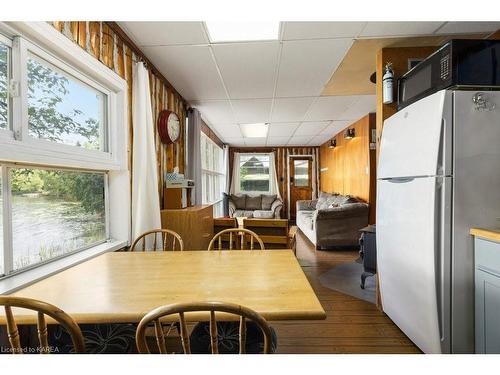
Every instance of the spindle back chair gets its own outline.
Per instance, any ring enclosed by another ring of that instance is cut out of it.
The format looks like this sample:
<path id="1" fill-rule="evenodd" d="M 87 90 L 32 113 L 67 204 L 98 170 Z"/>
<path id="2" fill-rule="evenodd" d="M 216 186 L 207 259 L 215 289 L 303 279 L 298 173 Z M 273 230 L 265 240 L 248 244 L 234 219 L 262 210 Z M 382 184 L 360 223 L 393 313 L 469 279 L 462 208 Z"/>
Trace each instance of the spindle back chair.
<path id="1" fill-rule="evenodd" d="M 173 250 L 171 251 L 176 251 L 176 244 L 178 244 L 178 250 L 183 251 L 184 245 L 183 241 L 180 235 L 172 230 L 166 229 L 153 229 L 155 230 L 148 231 L 140 235 L 134 242 L 130 248 L 130 251 L 147 251 L 145 250 L 157 251 L 157 249 L 160 245 L 162 251 Z M 152 236 L 154 236 L 152 240 L 153 248 L 147 248 L 147 240 Z M 140 245 L 141 240 L 142 240 L 142 244 Z M 160 241 L 157 241 L 159 237 Z"/>
<path id="2" fill-rule="evenodd" d="M 137 327 L 136 336 L 136 344 L 139 353 L 146 354 L 150 353 L 146 338 L 146 328 L 153 322 L 155 329 L 156 342 L 160 353 L 167 353 L 166 343 L 162 327 L 161 319 L 171 315 L 178 314 L 182 346 L 185 354 L 191 354 L 189 334 L 187 328 L 185 313 L 196 312 L 210 312 L 209 328 L 212 354 L 218 354 L 218 346 L 217 329 L 216 312 L 220 312 L 239 316 L 239 353 L 244 355 L 246 343 L 246 319 L 252 321 L 259 327 L 263 334 L 264 340 L 264 345 L 263 354 L 271 354 L 272 331 L 266 320 L 258 313 L 248 308 L 236 304 L 220 302 L 194 302 L 192 303 L 185 303 L 173 304 L 159 307 L 151 311 L 144 316 Z"/>
<path id="3" fill-rule="evenodd" d="M 37 312 L 37 330 L 40 348 L 40 353 L 45 354 L 49 353 L 51 349 L 48 342 L 47 324 L 45 319 L 45 315 L 49 316 L 64 328 L 69 334 L 73 343 L 75 353 L 85 353 L 85 345 L 82 333 L 77 323 L 66 313 L 57 307 L 45 302 L 29 298 L 9 296 L 0 296 L 0 306 L 4 306 L 6 321 L 7 333 L 13 354 L 22 354 L 23 350 L 17 325 L 12 309 L 13 307 L 32 310 Z"/>
<path id="4" fill-rule="evenodd" d="M 208 250 L 214 250 L 217 241 L 217 250 L 223 250 L 223 243 L 228 242 L 229 246 L 229 250 L 238 249 L 242 250 L 246 250 L 246 246 L 250 241 L 250 246 L 249 250 L 254 250 L 254 242 L 257 241 L 261 250 L 265 249 L 263 241 L 260 238 L 256 233 L 250 230 L 242 228 L 230 228 L 222 231 L 214 235 L 213 239 L 209 242 Z M 247 236 L 250 239 L 247 242 Z"/>

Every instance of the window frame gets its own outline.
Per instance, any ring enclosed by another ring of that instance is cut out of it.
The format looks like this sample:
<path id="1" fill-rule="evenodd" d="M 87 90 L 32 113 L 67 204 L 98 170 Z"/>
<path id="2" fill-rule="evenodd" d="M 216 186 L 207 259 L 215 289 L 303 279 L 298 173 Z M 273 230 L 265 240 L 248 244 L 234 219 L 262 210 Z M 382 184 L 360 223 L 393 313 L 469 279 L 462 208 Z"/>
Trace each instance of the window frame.
<path id="1" fill-rule="evenodd" d="M 203 168 L 201 169 L 202 173 L 202 204 L 212 204 L 214 207 L 214 214 L 219 206 L 223 200 L 222 195 L 223 194 L 226 175 L 224 167 L 224 150 L 202 131 L 201 130 L 200 153 L 202 149 L 202 142 L 206 142 L 205 148 L 209 144 L 212 150 L 209 154 L 212 160 L 208 165 L 212 164 L 212 167 L 215 167 L 214 158 L 214 153 L 213 151 L 216 146 L 219 150 L 219 160 L 218 162 L 219 170 Z M 206 180 L 211 181 L 209 180 L 216 181 L 211 184 L 208 194 L 207 200 L 204 199 L 207 187 Z M 217 189 L 215 185 L 219 183 L 220 197 L 216 197 Z"/>
<path id="2" fill-rule="evenodd" d="M 23 67 L 26 71 L 21 73 L 22 79 L 27 79 L 27 60 L 33 56 L 35 60 L 48 63 L 49 67 L 60 74 L 71 77 L 76 80 L 93 89 L 106 95 L 106 102 L 104 110 L 104 118 L 106 123 L 104 131 L 103 140 L 105 144 L 105 151 L 97 150 L 91 150 L 80 147 L 69 145 L 48 140 L 35 138 L 29 135 L 29 118 L 20 125 L 21 134 L 18 140 L 27 142 L 40 149 L 49 151 L 56 150 L 63 153 L 89 157 L 99 160 L 107 161 L 111 160 L 111 152 L 109 142 L 109 131 L 110 117 L 109 102 L 112 92 L 73 68 L 64 62 L 47 53 L 42 49 L 31 43 L 27 42 L 26 45 L 27 50 L 26 63 Z M 27 95 L 22 95 L 22 107 L 28 109 L 28 100 Z"/>
<path id="3" fill-rule="evenodd" d="M 237 193 L 240 194 L 254 195 L 271 194 L 272 189 L 271 182 L 272 184 L 271 178 L 271 174 L 269 171 L 269 187 L 267 191 L 253 191 L 241 190 L 241 156 L 243 155 L 248 156 L 265 156 L 269 158 L 268 161 L 269 165 L 271 162 L 271 159 L 269 155 L 269 153 L 261 152 L 254 153 L 250 153 L 244 152 L 246 153 L 240 153 L 240 158 L 238 161 L 240 165 L 238 168 L 238 174 L 236 190 Z M 269 166 L 270 169 L 270 165 Z"/>
<path id="4" fill-rule="evenodd" d="M 13 137 L 12 124 L 12 98 L 9 91 L 8 96 L 8 102 L 7 100 L 8 108 L 8 127 L 5 129 L 0 129 L 0 140 L 4 139 L 8 139 Z M 0 33 L 0 43 L 4 44 L 9 48 L 8 61 L 8 75 L 7 79 L 12 81 L 12 40 L 6 37 Z M 9 82 L 7 82 L 7 90 L 9 87 Z"/>
<path id="5" fill-rule="evenodd" d="M 0 129 L 0 164 L 21 167 L 92 172 L 105 172 L 105 190 L 106 242 L 87 249 L 81 249 L 50 260 L 45 263 L 40 263 L 9 274 L 0 278 L 0 293 L 8 293 L 100 254 L 122 248 L 130 244 L 131 227 L 130 174 L 128 167 L 128 82 L 46 22 L 0 22 L 0 40 L 6 39 L 12 41 L 10 60 L 11 66 L 11 80 L 18 82 L 20 95 L 16 96 L 10 95 L 11 129 Z M 41 58 L 75 78 L 101 91 L 104 89 L 107 96 L 107 133 L 108 151 L 90 150 L 79 147 L 31 137 L 28 136 L 27 85 L 27 63 L 28 51 Z M 9 192 L 3 199 L 10 199 L 10 187 L 3 179 L 2 186 L 3 192 Z M 9 174 L 8 168 L 2 168 L 2 174 Z M 3 222 L 4 232 L 7 225 L 11 226 L 10 219 L 7 223 Z"/>
<path id="6" fill-rule="evenodd" d="M 4 257 L 3 268 L 4 274 L 0 273 L 0 280 L 13 276 L 49 263 L 73 254 L 79 253 L 102 244 L 110 240 L 110 236 L 109 227 L 110 223 L 109 212 L 109 197 L 107 191 L 108 177 L 108 173 L 104 171 L 81 170 L 43 166 L 38 166 L 4 163 L 0 162 L 2 185 L 3 211 L 3 221 L 4 229 L 3 231 L 4 245 L 2 249 Z M 13 261 L 14 255 L 12 217 L 12 203 L 11 180 L 10 169 L 20 169 L 21 168 L 51 170 L 87 173 L 99 173 L 104 175 L 104 201 L 105 223 L 105 239 L 99 241 L 93 244 L 82 247 L 46 260 L 41 262 L 34 263 L 22 268 L 14 269 L 14 263 Z M 7 226 L 4 225 L 7 221 Z M 4 246 L 7 242 L 7 247 Z"/>

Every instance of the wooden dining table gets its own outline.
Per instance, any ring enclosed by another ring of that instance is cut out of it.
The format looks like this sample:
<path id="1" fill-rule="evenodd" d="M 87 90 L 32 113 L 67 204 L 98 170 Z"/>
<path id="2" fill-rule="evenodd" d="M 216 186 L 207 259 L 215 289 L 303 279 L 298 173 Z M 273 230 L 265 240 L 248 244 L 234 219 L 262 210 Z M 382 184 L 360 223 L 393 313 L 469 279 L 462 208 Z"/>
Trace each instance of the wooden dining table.
<path id="1" fill-rule="evenodd" d="M 270 321 L 285 320 L 318 320 L 326 318 L 326 314 L 293 253 L 289 250 L 219 251 L 116 252 L 104 254 L 72 267 L 17 291 L 11 295 L 38 299 L 55 305 L 73 317 L 78 324 L 97 323 L 137 323 L 149 311 L 161 305 L 199 301 L 218 301 L 235 303 L 253 309 Z M 36 324 L 36 315 L 26 310 L 13 309 L 18 324 Z M 193 313 L 185 317 L 193 321 L 207 319 L 207 313 Z M 5 322 L 3 309 L 0 309 L 0 324 Z"/>

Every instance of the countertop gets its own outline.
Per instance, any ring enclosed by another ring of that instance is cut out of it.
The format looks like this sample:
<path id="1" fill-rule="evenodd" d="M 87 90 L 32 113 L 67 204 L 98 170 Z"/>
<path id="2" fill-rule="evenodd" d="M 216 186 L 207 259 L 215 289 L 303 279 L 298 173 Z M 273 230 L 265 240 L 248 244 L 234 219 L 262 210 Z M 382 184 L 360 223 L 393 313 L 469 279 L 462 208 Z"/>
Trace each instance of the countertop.
<path id="1" fill-rule="evenodd" d="M 476 228 L 471 228 L 470 233 L 471 235 L 485 239 L 493 241 L 500 242 L 500 229 L 496 229 Z"/>

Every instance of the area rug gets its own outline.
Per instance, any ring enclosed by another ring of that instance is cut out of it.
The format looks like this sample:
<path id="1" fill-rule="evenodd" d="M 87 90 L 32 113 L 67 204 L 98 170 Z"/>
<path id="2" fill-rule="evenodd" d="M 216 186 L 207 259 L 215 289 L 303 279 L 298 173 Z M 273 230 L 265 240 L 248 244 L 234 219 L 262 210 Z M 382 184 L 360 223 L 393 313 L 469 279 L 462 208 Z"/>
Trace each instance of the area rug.
<path id="1" fill-rule="evenodd" d="M 375 303 L 375 291 L 376 285 L 375 280 L 375 276 L 368 277 L 365 282 L 365 289 L 361 289 L 361 275 L 363 272 L 363 265 L 355 261 L 350 263 L 345 263 L 338 265 L 319 276 L 320 283 L 325 287 L 373 303 Z"/>

